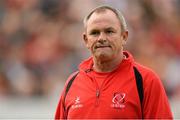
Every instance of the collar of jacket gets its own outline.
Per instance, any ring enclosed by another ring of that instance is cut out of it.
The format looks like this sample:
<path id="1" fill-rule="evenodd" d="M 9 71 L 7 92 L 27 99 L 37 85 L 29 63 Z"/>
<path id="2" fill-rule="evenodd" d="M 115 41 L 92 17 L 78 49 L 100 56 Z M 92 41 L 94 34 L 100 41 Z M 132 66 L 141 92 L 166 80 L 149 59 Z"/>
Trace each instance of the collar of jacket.
<path id="1" fill-rule="evenodd" d="M 92 70 L 93 63 L 93 59 L 92 56 L 87 59 L 81 62 L 79 66 L 79 70 L 81 71 L 88 72 Z M 122 66 L 127 66 L 127 64 L 132 64 L 130 63 L 134 62 L 134 59 L 132 55 L 127 51 L 123 51 L 123 55 L 127 56 L 125 57 L 127 58 L 123 59 L 119 66 L 120 67 L 116 67 L 118 68 L 114 70 L 120 69 L 124 67 Z"/>

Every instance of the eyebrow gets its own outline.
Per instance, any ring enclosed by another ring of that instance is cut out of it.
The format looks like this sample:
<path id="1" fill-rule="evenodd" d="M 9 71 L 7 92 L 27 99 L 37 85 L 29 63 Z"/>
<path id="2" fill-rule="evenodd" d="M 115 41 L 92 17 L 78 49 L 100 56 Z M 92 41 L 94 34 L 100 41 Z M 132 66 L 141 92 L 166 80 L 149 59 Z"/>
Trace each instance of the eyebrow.
<path id="1" fill-rule="evenodd" d="M 112 27 L 109 27 L 104 30 L 116 30 Z"/>
<path id="2" fill-rule="evenodd" d="M 112 27 L 108 27 L 103 30 L 117 30 Z M 99 31 L 99 29 L 95 28 L 94 28 L 90 30 L 90 32 L 93 31 Z"/>

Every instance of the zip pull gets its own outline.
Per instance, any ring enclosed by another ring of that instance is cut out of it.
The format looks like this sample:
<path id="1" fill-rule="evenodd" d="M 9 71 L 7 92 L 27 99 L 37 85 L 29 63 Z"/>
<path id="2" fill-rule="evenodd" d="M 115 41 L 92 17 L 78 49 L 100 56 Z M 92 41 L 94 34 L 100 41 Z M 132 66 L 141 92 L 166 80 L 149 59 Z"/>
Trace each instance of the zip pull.
<path id="1" fill-rule="evenodd" d="M 98 88 L 96 91 L 96 99 L 95 106 L 97 107 L 99 104 L 100 90 Z"/>
<path id="2" fill-rule="evenodd" d="M 100 90 L 98 90 L 100 89 L 96 90 L 96 97 L 99 98 L 100 94 Z"/>

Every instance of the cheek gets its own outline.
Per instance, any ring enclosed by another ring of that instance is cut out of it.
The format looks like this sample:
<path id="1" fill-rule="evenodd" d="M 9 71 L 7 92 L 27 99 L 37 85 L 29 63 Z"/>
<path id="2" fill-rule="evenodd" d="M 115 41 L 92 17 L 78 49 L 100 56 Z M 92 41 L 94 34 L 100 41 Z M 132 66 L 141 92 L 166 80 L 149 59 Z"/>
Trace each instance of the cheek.
<path id="1" fill-rule="evenodd" d="M 89 40 L 87 45 L 88 49 L 93 49 L 93 47 L 95 43 L 95 41 L 91 39 Z"/>
<path id="2" fill-rule="evenodd" d="M 122 40 L 119 36 L 119 38 L 114 39 L 113 44 L 118 47 L 122 46 Z"/>
<path id="3" fill-rule="evenodd" d="M 117 39 L 114 43 L 113 41 L 112 48 L 116 51 L 118 51 L 122 49 L 122 41 L 118 40 Z"/>

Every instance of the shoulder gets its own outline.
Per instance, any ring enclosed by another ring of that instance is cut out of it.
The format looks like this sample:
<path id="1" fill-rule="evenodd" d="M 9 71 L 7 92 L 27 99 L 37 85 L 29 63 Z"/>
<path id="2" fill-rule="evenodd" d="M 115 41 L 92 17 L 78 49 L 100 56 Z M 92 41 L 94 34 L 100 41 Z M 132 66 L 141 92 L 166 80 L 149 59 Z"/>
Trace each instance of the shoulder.
<path id="1" fill-rule="evenodd" d="M 165 91 L 162 81 L 156 73 L 151 69 L 145 66 L 141 65 L 137 63 L 136 62 L 136 66 L 140 73 L 141 73 L 143 80 L 143 87 L 146 98 L 147 96 L 152 94 L 155 95 L 155 94 L 158 95 L 164 94 L 165 96 Z"/>
<path id="2" fill-rule="evenodd" d="M 153 87 L 153 85 L 156 89 L 157 88 L 164 86 L 162 85 L 162 81 L 161 81 L 159 76 L 151 69 L 138 63 L 135 63 L 135 67 L 137 68 L 141 75 L 143 79 L 143 86 L 146 87 Z"/>
<path id="3" fill-rule="evenodd" d="M 63 90 L 61 94 L 64 94 L 67 88 L 70 84 L 72 84 L 72 79 L 73 81 L 75 79 L 79 72 L 80 71 L 76 71 L 72 73 L 71 73 L 67 79 L 64 85 Z M 71 82 L 71 83 L 70 83 L 70 82 Z"/>
<path id="4" fill-rule="evenodd" d="M 152 78 L 158 78 L 159 80 L 159 76 L 150 68 L 140 64 L 139 63 L 135 63 L 134 66 L 136 67 L 143 77 L 144 78 L 148 77 L 149 79 L 149 77 Z"/>
<path id="5" fill-rule="evenodd" d="M 65 85 L 67 85 L 69 82 L 70 81 L 78 75 L 79 71 L 74 71 L 76 72 L 71 73 L 66 81 Z"/>

